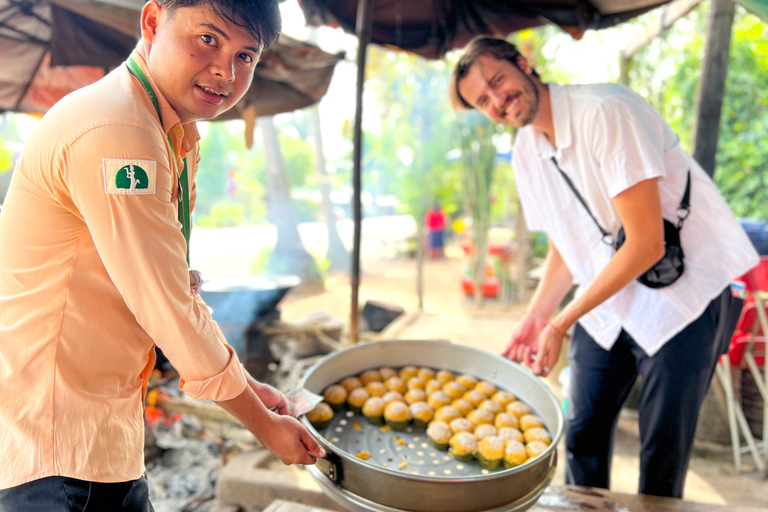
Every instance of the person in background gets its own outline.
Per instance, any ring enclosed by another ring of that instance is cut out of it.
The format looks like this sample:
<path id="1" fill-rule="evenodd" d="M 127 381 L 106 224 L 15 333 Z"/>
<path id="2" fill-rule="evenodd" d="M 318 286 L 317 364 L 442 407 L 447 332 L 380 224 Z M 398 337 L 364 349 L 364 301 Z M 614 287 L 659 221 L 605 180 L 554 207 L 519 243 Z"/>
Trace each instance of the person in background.
<path id="1" fill-rule="evenodd" d="M 0 511 L 152 511 L 145 475 L 143 405 L 146 386 L 155 358 L 154 345 L 160 347 L 181 375 L 180 388 L 195 399 L 213 400 L 229 412 L 285 463 L 311 464 L 325 453 L 305 427 L 287 413 L 286 399 L 279 391 L 248 376 L 194 288 L 199 281 L 188 269 L 189 210 L 194 206 L 199 144 L 195 121 L 213 118 L 232 107 L 248 89 L 261 54 L 280 34 L 280 19 L 276 0 L 149 0 L 141 11 L 141 39 L 128 61 L 101 80 L 64 98 L 42 119 L 18 161 L 0 220 L 0 444 L 4 453 L 0 470 Z"/>
<path id="2" fill-rule="evenodd" d="M 438 202 L 435 200 L 426 213 L 425 218 L 425 225 L 427 229 L 427 236 L 428 258 L 433 259 L 443 258 L 444 254 L 446 220 L 446 216 L 442 210 Z"/>
<path id="3" fill-rule="evenodd" d="M 503 354 L 511 360 L 528 364 L 538 375 L 546 376 L 558 359 L 566 332 L 574 327 L 568 355 L 572 373 L 566 427 L 566 484 L 608 488 L 613 435 L 619 411 L 637 375 L 643 376 L 639 408 L 641 493 L 681 498 L 699 410 L 720 354 L 726 350 L 741 306 L 729 291 L 729 283 L 758 263 L 757 254 L 708 175 L 680 146 L 678 138 L 654 108 L 632 91 L 618 84 L 560 85 L 545 83 L 513 44 L 493 37 L 479 37 L 470 42 L 453 71 L 449 94 L 456 109 L 478 109 L 492 120 L 518 129 L 513 155 L 515 178 L 529 230 L 546 232 L 550 245 L 541 279 L 526 314 Z M 635 280 L 665 255 L 664 219 L 678 219 L 690 172 L 689 214 L 679 232 L 685 256 L 685 272 L 669 286 L 654 289 Z M 557 313 L 557 308 L 575 280 L 580 286 L 575 299 Z M 616 238 L 622 226 L 626 240 L 618 250 L 602 241 Z"/>

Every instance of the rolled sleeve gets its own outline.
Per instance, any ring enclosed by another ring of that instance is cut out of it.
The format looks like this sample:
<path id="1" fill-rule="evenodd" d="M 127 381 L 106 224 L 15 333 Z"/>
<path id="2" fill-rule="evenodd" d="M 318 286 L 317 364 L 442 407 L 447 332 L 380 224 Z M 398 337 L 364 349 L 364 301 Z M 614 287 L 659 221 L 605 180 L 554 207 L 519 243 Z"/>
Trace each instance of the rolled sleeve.
<path id="1" fill-rule="evenodd" d="M 183 389 L 193 397 L 201 399 L 233 398 L 245 388 L 245 378 L 235 356 L 202 300 L 190 294 L 185 240 L 181 232 L 174 192 L 176 187 L 174 171 L 169 167 L 168 146 L 159 134 L 141 126 L 126 124 L 108 124 L 87 129 L 67 146 L 60 158 L 60 170 L 62 185 L 73 203 L 71 207 L 84 223 L 107 273 L 139 325 L 163 351 L 184 380 Z M 143 194 L 125 193 L 108 193 L 107 165 L 104 160 L 148 161 L 152 169 L 156 168 L 154 194 L 151 186 Z"/>
<path id="2" fill-rule="evenodd" d="M 229 354 L 229 360 L 224 368 L 220 373 L 208 378 L 188 381 L 181 379 L 179 388 L 193 398 L 200 400 L 207 400 L 222 401 L 231 399 L 237 397 L 244 391 L 247 386 L 247 382 L 242 365 L 240 363 L 234 351 L 229 345 L 224 345 Z"/>

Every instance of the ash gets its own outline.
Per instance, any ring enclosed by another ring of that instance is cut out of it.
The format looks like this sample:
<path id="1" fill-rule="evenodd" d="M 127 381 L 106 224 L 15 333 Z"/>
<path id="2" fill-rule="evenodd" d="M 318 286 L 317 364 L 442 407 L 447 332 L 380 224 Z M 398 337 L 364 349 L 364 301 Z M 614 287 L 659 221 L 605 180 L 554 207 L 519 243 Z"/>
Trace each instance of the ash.
<path id="1" fill-rule="evenodd" d="M 145 456 L 150 500 L 156 512 L 201 512 L 209 510 L 214 499 L 215 489 L 219 468 L 235 453 L 246 448 L 245 443 L 239 442 L 234 444 L 230 441 L 211 434 L 195 416 L 185 414 L 177 421 L 169 425 L 162 423 L 148 427 L 145 448 Z"/>

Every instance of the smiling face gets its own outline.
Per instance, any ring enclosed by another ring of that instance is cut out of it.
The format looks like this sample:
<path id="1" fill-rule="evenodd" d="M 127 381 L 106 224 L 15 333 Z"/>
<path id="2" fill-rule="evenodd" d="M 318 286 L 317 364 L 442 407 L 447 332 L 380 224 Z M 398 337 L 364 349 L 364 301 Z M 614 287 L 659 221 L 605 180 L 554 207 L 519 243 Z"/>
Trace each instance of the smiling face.
<path id="1" fill-rule="evenodd" d="M 523 58 L 519 61 L 521 67 L 516 66 L 506 59 L 498 59 L 487 53 L 478 56 L 467 73 L 458 83 L 458 91 L 463 99 L 473 107 L 482 112 L 494 121 L 519 128 L 533 123 L 539 110 L 539 91 L 531 75 L 532 71 Z"/>
<path id="2" fill-rule="evenodd" d="M 248 31 L 220 17 L 205 2 L 196 6 L 178 8 L 170 11 L 153 2 L 147 2 L 142 13 L 142 40 L 149 45 L 147 60 L 150 73 L 161 92 L 177 113 L 182 124 L 203 119 L 213 118 L 232 107 L 249 88 L 260 53 L 261 45 Z"/>

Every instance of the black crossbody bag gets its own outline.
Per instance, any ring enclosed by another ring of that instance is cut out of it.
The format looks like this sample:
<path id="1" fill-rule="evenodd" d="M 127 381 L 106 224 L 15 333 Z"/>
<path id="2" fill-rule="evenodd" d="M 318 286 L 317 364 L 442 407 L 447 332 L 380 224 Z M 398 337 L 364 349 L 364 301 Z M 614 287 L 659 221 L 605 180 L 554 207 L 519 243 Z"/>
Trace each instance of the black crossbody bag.
<path id="1" fill-rule="evenodd" d="M 684 253 L 682 248 L 679 234 L 685 220 L 690 213 L 690 171 L 688 169 L 686 187 L 677 212 L 678 221 L 676 225 L 670 221 L 663 219 L 664 223 L 665 254 L 659 261 L 637 278 L 640 283 L 650 288 L 656 289 L 668 286 L 678 280 L 684 271 Z M 612 235 L 603 229 L 570 179 L 560 167 L 556 159 L 552 157 L 552 161 L 578 199 L 597 226 L 602 235 L 602 242 L 618 250 L 625 241 L 625 234 L 623 226 L 618 231 L 615 241 Z"/>

